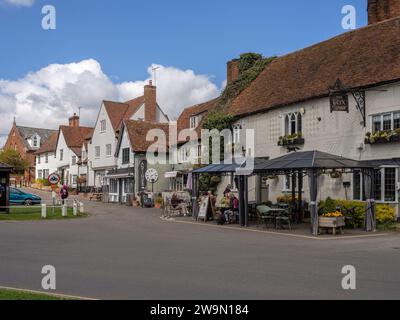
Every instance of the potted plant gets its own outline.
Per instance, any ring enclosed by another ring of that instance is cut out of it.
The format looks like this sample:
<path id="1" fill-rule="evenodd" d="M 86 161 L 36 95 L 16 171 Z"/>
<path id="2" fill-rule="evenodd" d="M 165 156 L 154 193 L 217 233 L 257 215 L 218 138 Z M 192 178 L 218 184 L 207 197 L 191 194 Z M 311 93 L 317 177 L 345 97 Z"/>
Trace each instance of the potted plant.
<path id="1" fill-rule="evenodd" d="M 345 227 L 345 218 L 341 212 L 337 211 L 336 212 L 326 213 L 319 217 L 319 226 L 320 228 L 324 228 L 333 229 L 333 234 L 336 235 L 336 229 L 341 229 Z"/>
<path id="2" fill-rule="evenodd" d="M 163 199 L 161 195 L 157 195 L 159 196 L 156 196 L 154 200 L 155 208 L 157 209 L 161 209 L 163 204 Z"/>

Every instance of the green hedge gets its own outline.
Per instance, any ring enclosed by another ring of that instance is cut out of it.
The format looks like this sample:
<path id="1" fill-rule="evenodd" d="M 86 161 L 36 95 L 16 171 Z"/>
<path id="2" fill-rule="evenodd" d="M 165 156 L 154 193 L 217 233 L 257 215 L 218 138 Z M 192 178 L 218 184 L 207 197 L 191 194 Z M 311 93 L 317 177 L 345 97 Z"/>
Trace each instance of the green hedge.
<path id="1" fill-rule="evenodd" d="M 346 216 L 353 218 L 347 222 L 346 226 L 349 228 L 359 228 L 363 227 L 366 207 L 366 202 L 343 200 L 335 200 L 328 197 L 325 201 L 321 201 L 319 205 L 320 213 L 323 214 L 328 213 L 335 212 L 337 207 L 343 208 Z M 378 225 L 385 225 L 397 222 L 396 221 L 396 212 L 395 208 L 389 205 L 385 204 L 376 204 L 376 220 Z M 346 210 L 352 209 L 354 207 L 354 214 L 347 213 Z"/>

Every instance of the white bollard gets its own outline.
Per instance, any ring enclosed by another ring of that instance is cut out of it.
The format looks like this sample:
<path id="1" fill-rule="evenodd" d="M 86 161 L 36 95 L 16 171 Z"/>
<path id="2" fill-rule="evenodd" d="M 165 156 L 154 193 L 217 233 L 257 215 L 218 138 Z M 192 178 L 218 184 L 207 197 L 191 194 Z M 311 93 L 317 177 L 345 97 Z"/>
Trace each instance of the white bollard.
<path id="1" fill-rule="evenodd" d="M 41 204 L 41 217 L 44 219 L 48 218 L 47 217 L 47 208 L 45 203 Z"/>
<path id="2" fill-rule="evenodd" d="M 65 205 L 62 205 L 62 217 L 67 217 L 67 205 L 63 204 Z"/>
<path id="3" fill-rule="evenodd" d="M 73 215 L 76 216 L 78 215 L 78 206 L 77 201 L 74 201 L 73 206 Z"/>
<path id="4" fill-rule="evenodd" d="M 79 213 L 84 214 L 84 206 L 83 202 L 79 202 Z"/>

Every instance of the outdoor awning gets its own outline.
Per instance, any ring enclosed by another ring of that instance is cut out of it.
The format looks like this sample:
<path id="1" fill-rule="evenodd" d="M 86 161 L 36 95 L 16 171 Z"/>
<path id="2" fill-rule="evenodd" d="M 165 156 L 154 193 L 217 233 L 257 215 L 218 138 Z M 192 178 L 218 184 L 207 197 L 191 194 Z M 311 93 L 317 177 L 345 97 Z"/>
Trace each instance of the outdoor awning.
<path id="1" fill-rule="evenodd" d="M 123 178 L 127 178 L 134 177 L 134 173 L 133 168 L 126 168 L 122 169 L 118 169 L 107 172 L 109 173 L 104 177 L 107 178 L 114 179 Z"/>
<path id="2" fill-rule="evenodd" d="M 271 160 L 255 161 L 253 173 L 270 173 L 294 171 L 316 169 L 334 169 L 338 170 L 351 169 L 364 169 L 373 168 L 374 166 L 369 163 L 358 161 L 327 153 L 318 151 L 306 151 L 302 152 L 293 152 Z"/>

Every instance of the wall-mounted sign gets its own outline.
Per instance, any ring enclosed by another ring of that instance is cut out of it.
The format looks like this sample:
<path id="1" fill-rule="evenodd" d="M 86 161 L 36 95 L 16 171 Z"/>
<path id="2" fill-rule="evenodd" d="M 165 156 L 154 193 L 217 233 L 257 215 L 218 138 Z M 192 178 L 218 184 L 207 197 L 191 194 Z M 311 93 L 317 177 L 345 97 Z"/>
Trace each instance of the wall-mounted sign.
<path id="1" fill-rule="evenodd" d="M 331 94 L 330 99 L 331 112 L 345 112 L 349 113 L 349 101 L 347 93 L 344 93 L 340 94 Z"/>
<path id="2" fill-rule="evenodd" d="M 347 90 L 344 87 L 340 79 L 338 79 L 333 87 L 330 88 L 330 104 L 331 112 L 349 112 L 349 102 Z"/>

